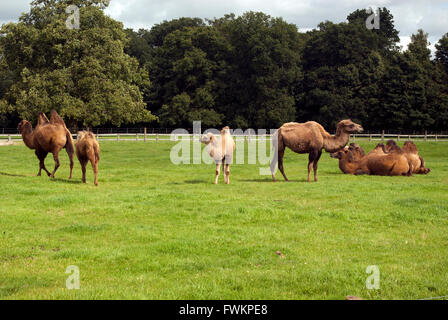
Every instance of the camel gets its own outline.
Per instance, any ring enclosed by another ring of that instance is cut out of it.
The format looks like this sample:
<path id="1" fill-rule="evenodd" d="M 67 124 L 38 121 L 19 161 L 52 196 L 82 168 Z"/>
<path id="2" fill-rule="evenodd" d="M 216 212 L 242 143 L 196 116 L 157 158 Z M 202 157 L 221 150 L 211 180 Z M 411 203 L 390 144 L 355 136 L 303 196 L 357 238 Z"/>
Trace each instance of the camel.
<path id="1" fill-rule="evenodd" d="M 391 153 L 404 154 L 408 161 L 412 163 L 413 173 L 418 174 L 427 174 L 431 171 L 429 168 L 425 168 L 425 163 L 422 157 L 418 155 L 418 150 L 415 144 L 411 141 L 406 141 L 403 146 L 403 148 L 399 147 L 394 140 L 389 140 L 385 147 L 385 153 Z"/>
<path id="2" fill-rule="evenodd" d="M 386 146 L 382 143 L 378 143 L 376 147 L 370 151 L 367 155 L 369 156 L 374 154 L 379 155 L 383 155 L 387 153 L 386 148 Z M 361 149 L 362 151 L 362 148 Z"/>
<path id="3" fill-rule="evenodd" d="M 227 126 L 221 130 L 221 134 L 218 139 L 210 132 L 205 135 L 201 136 L 200 142 L 204 143 L 207 147 L 207 150 L 210 156 L 215 160 L 216 166 L 216 171 L 214 184 L 217 184 L 219 179 L 220 171 L 221 164 L 223 164 L 224 176 L 224 181 L 226 184 L 230 184 L 230 166 L 233 161 L 233 154 L 235 150 L 235 143 L 230 133 L 230 128 Z"/>
<path id="4" fill-rule="evenodd" d="M 100 148 L 95 136 L 92 132 L 86 131 L 78 132 L 76 147 L 76 154 L 82 168 L 82 179 L 83 183 L 86 183 L 86 165 L 90 160 L 94 173 L 94 182 L 95 186 L 98 186 L 98 165 L 100 158 Z"/>
<path id="5" fill-rule="evenodd" d="M 333 158 L 339 159 L 339 166 L 342 172 L 346 174 L 362 175 L 362 174 L 386 176 L 412 176 L 412 165 L 403 154 L 394 153 L 386 154 L 383 150 L 385 145 L 378 144 L 376 148 L 366 155 L 363 149 L 356 144 L 352 143 L 350 146 L 343 149 L 330 155 Z"/>
<path id="6" fill-rule="evenodd" d="M 286 123 L 274 134 L 273 141 L 274 146 L 277 150 L 278 157 L 271 162 L 271 170 L 273 181 L 276 182 L 275 173 L 275 167 L 278 160 L 278 167 L 285 180 L 288 181 L 284 171 L 283 162 L 284 154 L 286 147 L 297 153 L 302 154 L 309 153 L 308 174 L 307 182 L 310 182 L 310 174 L 313 167 L 314 173 L 314 180 L 318 182 L 317 174 L 318 162 L 321 156 L 323 148 L 328 152 L 335 152 L 345 147 L 349 140 L 351 133 L 358 133 L 363 131 L 362 126 L 355 123 L 350 120 L 342 120 L 337 126 L 336 135 L 332 136 L 317 122 L 311 121 L 304 123 Z"/>
<path id="7" fill-rule="evenodd" d="M 65 125 L 63 120 L 54 109 L 51 113 L 51 119 L 49 120 L 43 113 L 39 113 L 38 118 L 38 122 L 34 130 L 31 123 L 25 120 L 21 121 L 18 126 L 18 129 L 22 135 L 23 141 L 27 147 L 35 151 L 35 153 L 40 162 L 40 166 L 38 176 L 41 176 L 41 171 L 44 170 L 50 178 L 54 178 L 56 172 L 60 165 L 59 158 L 59 152 L 64 148 L 65 148 L 70 160 L 70 174 L 69 179 L 72 179 L 74 146 L 72 135 Z M 52 173 L 47 170 L 44 163 L 46 156 L 52 152 L 55 163 L 55 167 Z"/>

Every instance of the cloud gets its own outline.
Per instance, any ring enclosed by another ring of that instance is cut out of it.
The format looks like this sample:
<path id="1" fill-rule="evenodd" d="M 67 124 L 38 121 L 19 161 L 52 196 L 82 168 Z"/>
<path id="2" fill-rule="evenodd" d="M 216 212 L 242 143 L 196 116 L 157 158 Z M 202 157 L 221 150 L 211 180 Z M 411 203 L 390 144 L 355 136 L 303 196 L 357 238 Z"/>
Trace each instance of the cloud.
<path id="1" fill-rule="evenodd" d="M 248 11 L 261 11 L 275 17 L 283 17 L 286 21 L 296 24 L 300 31 L 309 30 L 316 27 L 320 22 L 327 20 L 337 23 L 345 21 L 348 14 L 354 10 L 366 8 L 373 5 L 379 7 L 387 7 L 393 15 L 396 27 L 400 32 L 400 37 L 403 41 L 402 44 L 406 49 L 409 36 L 420 28 L 429 33 L 432 46 L 448 31 L 446 23 L 448 19 L 448 4 L 446 0 L 435 0 L 431 1 L 417 0 L 341 0 L 337 1 L 331 0 L 229 0 L 225 1 L 219 0 L 111 0 L 110 6 L 106 9 L 106 13 L 115 19 L 123 22 L 125 27 L 135 29 L 144 28 L 148 29 L 162 21 L 182 17 L 193 17 L 208 18 L 221 17 L 225 14 L 232 13 L 239 15 Z M 28 11 L 30 0 L 17 0 L 13 1 L 2 1 L 0 5 L 0 23 L 16 21 L 22 12 Z"/>

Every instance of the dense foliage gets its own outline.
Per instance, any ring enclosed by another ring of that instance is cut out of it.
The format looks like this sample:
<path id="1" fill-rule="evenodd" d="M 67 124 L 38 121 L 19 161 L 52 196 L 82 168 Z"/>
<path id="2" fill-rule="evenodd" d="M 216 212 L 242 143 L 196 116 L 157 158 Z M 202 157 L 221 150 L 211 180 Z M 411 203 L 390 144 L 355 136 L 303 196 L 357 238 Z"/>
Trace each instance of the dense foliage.
<path id="1" fill-rule="evenodd" d="M 346 22 L 336 24 L 325 20 L 313 31 L 300 33 L 295 25 L 259 12 L 249 12 L 237 17 L 232 14 L 210 20 L 195 18 L 181 18 L 163 22 L 147 30 L 124 30 L 122 24 L 106 16 L 102 11 L 108 4 L 107 0 L 72 1 L 66 0 L 32 1 L 31 12 L 22 16 L 19 22 L 4 25 L 1 30 L 0 47 L 0 125 L 12 124 L 22 117 L 33 118 L 37 112 L 55 108 L 75 125 L 117 125 L 147 122 L 152 126 L 175 127 L 191 127 L 193 121 L 201 120 L 204 126 L 218 127 L 224 125 L 241 128 L 276 128 L 285 122 L 315 120 L 331 128 L 342 118 L 351 118 L 370 130 L 446 130 L 448 119 L 448 33 L 437 43 L 433 59 L 429 48 L 428 36 L 422 29 L 413 34 L 408 49 L 400 50 L 398 32 L 395 27 L 392 14 L 385 8 L 380 9 L 380 29 L 367 30 L 365 22 L 369 14 L 364 10 L 357 10 L 349 14 Z M 68 30 L 65 26 L 66 13 L 64 9 L 68 3 L 81 5 L 81 30 Z"/>

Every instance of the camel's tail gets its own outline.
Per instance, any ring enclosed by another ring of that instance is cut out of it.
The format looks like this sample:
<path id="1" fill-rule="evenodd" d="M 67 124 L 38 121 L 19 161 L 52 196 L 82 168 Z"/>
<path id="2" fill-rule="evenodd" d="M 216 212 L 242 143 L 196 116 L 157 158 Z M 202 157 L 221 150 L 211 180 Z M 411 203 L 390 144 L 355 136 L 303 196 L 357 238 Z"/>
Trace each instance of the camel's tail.
<path id="1" fill-rule="evenodd" d="M 93 146 L 95 157 L 95 162 L 98 163 L 100 159 L 100 149 L 98 143 L 94 143 Z"/>
<path id="2" fill-rule="evenodd" d="M 67 153 L 72 154 L 74 153 L 74 141 L 72 135 L 68 129 L 66 129 L 66 138 L 67 142 L 66 143 L 65 148 L 67 152 Z"/>
<path id="3" fill-rule="evenodd" d="M 280 132 L 277 130 L 272 137 L 272 152 L 274 155 L 274 157 L 270 165 L 270 168 L 272 176 L 275 182 L 275 175 L 277 167 L 278 159 L 278 154 L 279 146 L 283 144 L 283 142 L 279 140 L 282 139 L 278 132 Z"/>

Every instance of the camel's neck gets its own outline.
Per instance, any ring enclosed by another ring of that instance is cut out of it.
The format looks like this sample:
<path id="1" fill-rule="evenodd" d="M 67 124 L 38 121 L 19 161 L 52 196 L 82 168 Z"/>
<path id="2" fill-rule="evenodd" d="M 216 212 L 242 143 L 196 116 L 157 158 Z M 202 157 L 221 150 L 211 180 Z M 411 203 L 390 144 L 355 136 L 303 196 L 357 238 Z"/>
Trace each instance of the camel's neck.
<path id="1" fill-rule="evenodd" d="M 368 172 L 367 165 L 368 158 L 367 156 L 363 156 L 360 158 L 355 160 L 349 161 L 345 159 L 339 161 L 339 167 L 342 172 L 346 174 L 356 174 L 358 171 L 358 174 L 365 174 Z"/>
<path id="2" fill-rule="evenodd" d="M 336 152 L 346 146 L 349 141 L 350 135 L 350 134 L 346 132 L 339 126 L 338 127 L 336 133 L 334 136 L 330 135 L 326 137 L 324 137 L 324 141 L 323 142 L 325 151 L 330 152 Z"/>
<path id="3" fill-rule="evenodd" d="M 31 149 L 35 149 L 34 136 L 34 132 L 33 132 L 31 124 L 27 123 L 25 126 L 22 130 L 21 132 L 23 140 L 26 146 Z"/>
<path id="4" fill-rule="evenodd" d="M 355 163 L 346 161 L 347 160 L 339 160 L 339 167 L 341 171 L 345 174 L 352 174 L 354 173 L 356 168 L 355 167 Z"/>

